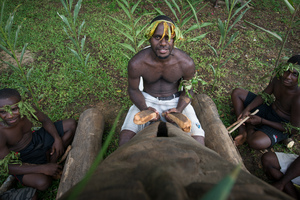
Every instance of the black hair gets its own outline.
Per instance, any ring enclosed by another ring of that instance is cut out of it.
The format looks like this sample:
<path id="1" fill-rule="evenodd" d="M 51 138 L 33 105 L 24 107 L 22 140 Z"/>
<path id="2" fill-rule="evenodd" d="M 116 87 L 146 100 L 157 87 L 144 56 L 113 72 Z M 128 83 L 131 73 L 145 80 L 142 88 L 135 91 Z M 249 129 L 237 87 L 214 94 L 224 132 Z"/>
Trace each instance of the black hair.
<path id="1" fill-rule="evenodd" d="M 0 92 L 0 99 L 4 99 L 13 97 L 17 97 L 20 101 L 21 100 L 21 96 L 19 92 L 15 89 L 7 88 L 3 88 L 5 89 L 1 89 Z"/>
<path id="2" fill-rule="evenodd" d="M 167 16 L 164 15 L 160 15 L 156 17 L 149 23 L 151 24 L 156 21 L 161 20 L 165 20 L 170 22 L 174 24 L 175 24 L 173 20 Z"/>
<path id="3" fill-rule="evenodd" d="M 300 65 L 300 55 L 295 55 L 290 58 L 289 59 L 287 62 L 290 63 Z"/>

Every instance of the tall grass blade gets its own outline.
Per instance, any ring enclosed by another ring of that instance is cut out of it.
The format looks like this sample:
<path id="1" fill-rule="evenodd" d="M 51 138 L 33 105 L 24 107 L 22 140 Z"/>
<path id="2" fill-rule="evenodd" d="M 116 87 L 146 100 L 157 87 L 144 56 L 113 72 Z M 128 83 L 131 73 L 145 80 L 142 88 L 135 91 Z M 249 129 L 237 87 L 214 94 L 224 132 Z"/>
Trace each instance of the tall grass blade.
<path id="1" fill-rule="evenodd" d="M 144 39 L 139 42 L 137 47 L 140 48 L 142 44 L 143 45 L 146 41 L 146 39 Z"/>
<path id="2" fill-rule="evenodd" d="M 209 65 L 213 72 L 214 77 L 216 73 L 216 71 L 212 64 L 209 64 Z"/>
<path id="3" fill-rule="evenodd" d="M 20 69 L 9 62 L 5 61 L 1 59 L 0 60 L 8 65 L 12 68 L 19 73 L 21 73 Z"/>
<path id="4" fill-rule="evenodd" d="M 136 53 L 136 50 L 129 44 L 124 43 L 120 43 L 120 45 L 128 49 L 134 53 Z"/>
<path id="5" fill-rule="evenodd" d="M 29 80 L 32 72 L 34 68 L 35 67 L 31 67 L 27 74 L 26 75 L 27 80 Z"/>
<path id="6" fill-rule="evenodd" d="M 74 20 L 73 24 L 74 23 L 75 26 L 77 18 L 79 13 L 80 7 L 81 9 L 81 4 L 82 0 L 79 0 L 75 6 L 74 13 L 73 14 L 74 18 L 73 16 Z"/>
<path id="7" fill-rule="evenodd" d="M 135 4 L 134 5 L 131 10 L 131 14 L 133 14 L 136 8 L 139 4 L 141 0 L 140 0 Z"/>
<path id="8" fill-rule="evenodd" d="M 291 14 L 293 14 L 295 12 L 295 8 L 292 6 L 288 0 L 283 0 Z"/>
<path id="9" fill-rule="evenodd" d="M 125 4 L 127 8 L 131 8 L 130 7 L 127 0 L 121 0 L 124 4 L 124 6 Z M 119 0 L 117 0 L 117 1 L 118 1 Z"/>
<path id="10" fill-rule="evenodd" d="M 81 59 L 79 55 L 76 51 L 69 47 L 68 47 L 78 60 L 80 63 L 81 61 Z"/>
<path id="11" fill-rule="evenodd" d="M 62 2 L 64 9 L 65 7 L 65 9 L 68 14 L 68 9 L 66 4 L 65 1 L 66 0 L 61 0 L 61 4 Z"/>
<path id="12" fill-rule="evenodd" d="M 125 24 L 121 21 L 113 17 L 109 16 L 111 18 L 117 22 L 122 25 L 126 28 L 131 31 L 132 29 L 130 25 Z"/>
<path id="13" fill-rule="evenodd" d="M 230 11 L 230 9 L 229 0 L 225 0 L 226 7 L 228 12 Z"/>
<path id="14" fill-rule="evenodd" d="M 181 25 L 182 26 L 183 26 L 188 22 L 190 21 L 193 16 L 194 15 L 190 15 L 189 17 L 183 19 Z"/>
<path id="15" fill-rule="evenodd" d="M 21 53 L 20 59 L 20 63 L 22 63 L 23 57 L 25 52 L 28 45 L 28 43 L 25 43 Z"/>
<path id="16" fill-rule="evenodd" d="M 21 25 L 19 25 L 16 32 L 15 40 L 13 48 L 15 50 L 18 37 L 19 32 L 21 28 Z"/>
<path id="17" fill-rule="evenodd" d="M 7 21 L 7 23 L 5 27 L 5 31 L 6 31 L 9 38 L 10 38 L 11 34 L 11 30 L 13 22 L 14 16 L 15 15 L 10 15 L 10 16 Z"/>
<path id="18" fill-rule="evenodd" d="M 76 47 L 77 49 L 78 47 L 78 45 L 74 38 L 70 35 L 65 27 L 63 27 L 64 30 L 66 34 Z M 79 39 L 79 38 L 78 37 L 78 39 Z"/>
<path id="19" fill-rule="evenodd" d="M 87 66 L 88 58 L 89 60 L 90 53 L 88 53 L 88 55 L 86 57 L 85 62 L 85 66 Z"/>
<path id="20" fill-rule="evenodd" d="M 247 8 L 246 10 L 241 13 L 230 27 L 228 28 L 227 33 L 227 35 L 232 28 L 233 28 L 236 23 L 240 21 L 243 16 L 248 10 L 249 9 L 251 8 Z"/>
<path id="21" fill-rule="evenodd" d="M 83 20 L 83 21 L 79 27 L 78 30 L 78 41 L 83 27 L 85 23 L 85 20 Z"/>
<path id="22" fill-rule="evenodd" d="M 246 23 L 251 24 L 251 25 L 264 31 L 267 33 L 268 33 L 276 38 L 280 41 L 282 42 L 283 41 L 281 37 L 277 34 L 274 32 L 272 32 L 261 27 L 252 23 L 245 20 L 244 20 Z"/>
<path id="23" fill-rule="evenodd" d="M 233 17 L 239 13 L 240 11 L 241 10 L 251 2 L 251 0 L 250 0 L 247 2 L 235 11 L 235 13 L 231 16 L 230 20 L 234 18 Z"/>
<path id="24" fill-rule="evenodd" d="M 197 23 L 198 24 L 199 24 L 198 17 L 197 18 L 197 13 L 194 8 L 192 4 L 191 4 L 189 0 L 186 0 L 190 6 L 191 9 L 194 15 L 195 19 Z"/>
<path id="25" fill-rule="evenodd" d="M 5 47 L 0 44 L 0 48 L 3 50 L 12 57 L 14 58 L 12 53 L 8 51 Z"/>
<path id="26" fill-rule="evenodd" d="M 81 53 L 83 53 L 85 43 L 86 39 L 86 35 L 85 34 L 81 41 Z"/>
<path id="27" fill-rule="evenodd" d="M 228 48 L 226 47 L 231 44 L 239 33 L 238 31 L 236 32 L 232 35 L 227 43 L 224 48 L 224 49 Z"/>
<path id="28" fill-rule="evenodd" d="M 218 56 L 216 49 L 214 47 L 207 43 L 208 46 L 212 49 L 216 56 L 217 58 Z"/>
<path id="29" fill-rule="evenodd" d="M 130 57 L 126 54 L 122 52 L 122 54 L 129 60 L 132 58 Z"/>
<path id="30" fill-rule="evenodd" d="M 135 36 L 138 36 L 141 32 L 142 31 L 149 25 L 147 24 L 145 24 L 142 28 L 138 28 L 136 32 Z"/>
<path id="31" fill-rule="evenodd" d="M 117 1 L 118 4 L 126 14 L 129 19 L 131 20 L 132 19 L 131 15 L 129 11 L 121 2 Z"/>
<path id="32" fill-rule="evenodd" d="M 5 1 L 3 1 L 1 10 L 0 23 L 1 28 L 2 26 L 3 16 L 5 4 Z"/>
<path id="33" fill-rule="evenodd" d="M 172 0 L 172 1 L 176 8 L 179 13 L 180 15 L 181 13 L 181 11 L 178 5 L 175 0 Z"/>
<path id="34" fill-rule="evenodd" d="M 225 60 L 220 66 L 219 68 L 220 68 L 228 62 L 231 58 L 235 56 L 235 54 L 233 54 Z"/>
<path id="35" fill-rule="evenodd" d="M 199 41 L 205 37 L 208 33 L 203 33 L 205 34 L 202 34 L 193 38 L 189 39 L 188 38 L 188 42 L 192 42 Z"/>
<path id="36" fill-rule="evenodd" d="M 71 13 L 73 2 L 73 0 L 69 0 L 69 4 L 69 7 Z M 67 1 L 68 1 L 68 0 L 65 0 Z"/>
<path id="37" fill-rule="evenodd" d="M 68 26 L 70 31 L 74 34 L 74 33 L 69 23 L 67 18 L 63 15 L 60 15 L 57 11 L 57 13 L 65 24 Z"/>
<path id="38" fill-rule="evenodd" d="M 161 15 L 165 15 L 161 10 L 155 7 L 153 7 L 158 14 Z"/>
<path id="39" fill-rule="evenodd" d="M 115 27 L 113 27 L 115 30 L 119 32 L 133 42 L 134 42 L 134 38 L 129 34 L 128 33 L 118 29 Z"/>
<path id="40" fill-rule="evenodd" d="M 112 139 L 119 120 L 124 110 L 124 107 L 122 107 L 122 108 L 119 112 L 109 133 L 107 138 L 104 143 L 99 153 L 92 164 L 90 168 L 86 174 L 82 181 L 81 181 L 75 186 L 73 191 L 68 198 L 68 200 L 75 200 L 82 191 L 92 176 L 95 171 L 97 167 L 104 158 L 104 156 Z"/>
<path id="41" fill-rule="evenodd" d="M 238 165 L 233 171 L 224 178 L 215 186 L 209 191 L 204 196 L 201 200 L 225 200 L 227 199 L 234 184 L 239 174 L 241 169 L 240 165 Z"/>
<path id="42" fill-rule="evenodd" d="M 178 23 L 180 21 L 178 17 L 177 16 L 176 12 L 173 8 L 171 4 L 166 0 L 164 0 L 167 5 L 175 17 Z"/>

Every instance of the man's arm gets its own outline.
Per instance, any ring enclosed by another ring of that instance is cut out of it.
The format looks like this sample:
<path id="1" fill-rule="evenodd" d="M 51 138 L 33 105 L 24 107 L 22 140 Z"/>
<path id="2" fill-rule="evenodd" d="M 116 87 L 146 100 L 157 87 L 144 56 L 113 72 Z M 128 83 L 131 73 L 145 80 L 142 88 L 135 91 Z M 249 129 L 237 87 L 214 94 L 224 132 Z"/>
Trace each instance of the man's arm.
<path id="1" fill-rule="evenodd" d="M 14 164 L 8 164 L 9 175 L 10 174 L 18 175 L 23 174 L 33 174 L 40 173 L 51 176 L 56 176 L 62 169 L 63 168 L 59 165 L 54 163 L 50 163 L 43 165 L 32 165 L 24 163 L 22 165 Z M 6 139 L 4 135 L 0 133 L 0 160 L 5 158 L 10 152 L 6 145 Z"/>
<path id="2" fill-rule="evenodd" d="M 53 155 L 55 152 L 58 159 L 62 154 L 63 154 L 64 150 L 62 139 L 59 135 L 53 123 L 47 115 L 46 115 L 42 112 L 35 108 L 36 112 L 35 114 L 40 122 L 41 122 L 44 129 L 54 138 L 54 142 L 52 146 L 52 151 L 51 149 L 50 155 Z"/>

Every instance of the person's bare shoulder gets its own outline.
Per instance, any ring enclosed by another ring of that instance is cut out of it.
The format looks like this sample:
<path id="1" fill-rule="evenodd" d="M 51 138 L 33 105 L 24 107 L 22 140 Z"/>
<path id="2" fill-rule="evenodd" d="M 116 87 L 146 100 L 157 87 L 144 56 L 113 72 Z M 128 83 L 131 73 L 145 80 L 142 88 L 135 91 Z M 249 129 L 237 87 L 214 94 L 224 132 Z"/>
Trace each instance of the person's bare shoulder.
<path id="1" fill-rule="evenodd" d="M 148 49 L 144 49 L 140 51 L 135 55 L 131 58 L 128 64 L 128 65 L 129 70 L 131 68 L 139 67 L 149 60 L 149 58 L 151 50 L 150 48 L 146 48 Z"/>
<path id="2" fill-rule="evenodd" d="M 195 65 L 193 59 L 185 52 L 177 48 L 175 48 L 173 52 L 174 55 L 177 60 L 181 63 L 182 63 L 182 67 L 186 67 L 188 68 L 193 67 L 193 69 Z"/>

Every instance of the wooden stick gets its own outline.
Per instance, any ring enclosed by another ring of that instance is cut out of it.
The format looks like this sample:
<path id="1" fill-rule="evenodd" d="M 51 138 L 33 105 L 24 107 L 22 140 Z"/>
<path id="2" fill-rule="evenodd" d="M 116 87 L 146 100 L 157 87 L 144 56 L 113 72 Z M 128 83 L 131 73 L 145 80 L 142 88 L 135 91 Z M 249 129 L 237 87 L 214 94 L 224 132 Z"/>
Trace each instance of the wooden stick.
<path id="1" fill-rule="evenodd" d="M 230 131 L 229 130 L 229 135 L 231 133 L 244 123 L 246 121 L 251 117 L 249 116 L 248 116 L 241 121 Z M 254 115 L 258 113 L 259 111 L 259 109 L 256 110 L 252 113 L 249 115 Z"/>
<path id="2" fill-rule="evenodd" d="M 135 115 L 133 120 L 135 124 L 141 125 L 146 123 L 157 117 L 157 115 L 154 111 L 150 110 L 144 110 L 139 112 Z"/>
<path id="3" fill-rule="evenodd" d="M 191 130 L 191 123 L 190 119 L 187 118 L 187 116 L 181 113 L 174 113 L 176 112 L 173 113 L 163 114 L 164 118 L 167 115 L 169 119 L 173 120 L 184 132 L 190 132 Z"/>
<path id="4" fill-rule="evenodd" d="M 64 154 L 60 160 L 61 161 L 57 162 L 57 164 L 61 164 L 67 157 L 68 154 L 72 147 L 70 146 L 72 145 L 69 145 L 66 150 Z"/>
<path id="5" fill-rule="evenodd" d="M 244 119 L 240 119 L 234 123 L 227 128 L 227 130 L 231 129 L 231 128 L 242 121 Z"/>

